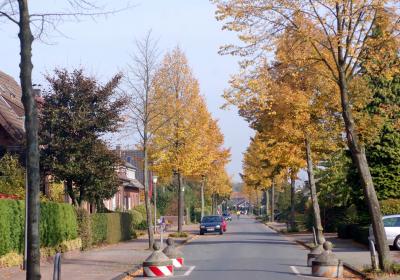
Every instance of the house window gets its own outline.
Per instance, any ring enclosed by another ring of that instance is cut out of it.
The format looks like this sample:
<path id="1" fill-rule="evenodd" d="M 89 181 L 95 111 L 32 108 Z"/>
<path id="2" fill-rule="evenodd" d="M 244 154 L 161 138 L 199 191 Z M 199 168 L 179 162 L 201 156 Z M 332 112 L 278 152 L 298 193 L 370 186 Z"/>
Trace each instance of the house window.
<path id="1" fill-rule="evenodd" d="M 111 210 L 115 210 L 116 208 L 116 195 L 114 195 L 111 201 Z"/>

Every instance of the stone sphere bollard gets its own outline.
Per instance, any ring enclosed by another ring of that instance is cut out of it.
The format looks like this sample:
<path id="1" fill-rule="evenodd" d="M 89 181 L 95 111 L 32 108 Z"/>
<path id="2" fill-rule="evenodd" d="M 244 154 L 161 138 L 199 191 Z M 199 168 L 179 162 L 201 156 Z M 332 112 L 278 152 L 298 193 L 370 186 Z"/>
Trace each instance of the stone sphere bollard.
<path id="1" fill-rule="evenodd" d="M 322 245 L 325 251 L 312 262 L 312 276 L 331 278 L 343 278 L 343 265 L 341 261 L 332 253 L 332 242 L 327 241 Z"/>
<path id="2" fill-rule="evenodd" d="M 174 267 L 172 261 L 161 251 L 161 247 L 159 242 L 155 242 L 153 246 L 154 251 L 143 263 L 143 273 L 144 277 L 157 277 L 174 276 Z"/>
<path id="3" fill-rule="evenodd" d="M 184 264 L 184 260 L 182 252 L 175 247 L 174 241 L 172 238 L 168 238 L 166 242 L 168 246 L 163 250 L 163 253 L 173 261 L 173 264 L 175 268 L 181 268 Z"/>
<path id="4" fill-rule="evenodd" d="M 322 245 L 317 245 L 317 246 L 313 248 L 307 256 L 307 266 L 310 267 L 312 266 L 312 261 L 314 260 L 320 255 L 324 252 Z"/>

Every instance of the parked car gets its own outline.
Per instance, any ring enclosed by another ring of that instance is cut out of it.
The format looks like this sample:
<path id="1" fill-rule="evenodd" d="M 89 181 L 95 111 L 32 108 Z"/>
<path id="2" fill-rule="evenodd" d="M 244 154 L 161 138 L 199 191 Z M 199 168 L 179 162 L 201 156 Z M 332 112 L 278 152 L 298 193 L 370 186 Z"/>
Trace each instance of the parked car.
<path id="1" fill-rule="evenodd" d="M 223 217 L 225 220 L 226 221 L 232 221 L 232 217 L 230 213 L 226 212 L 224 214 L 223 212 Z"/>
<path id="2" fill-rule="evenodd" d="M 201 221 L 200 226 L 200 235 L 204 235 L 204 233 L 209 232 L 217 232 L 222 235 L 227 229 L 227 224 L 225 220 L 222 216 L 218 215 L 213 215 L 215 216 L 204 216 Z"/>
<path id="3" fill-rule="evenodd" d="M 393 215 L 383 216 L 384 229 L 385 229 L 388 245 L 392 245 L 398 250 L 400 250 L 400 214 L 396 215 Z M 369 228 L 369 240 L 372 240 L 374 243 L 374 239 L 372 227 L 371 225 Z"/>

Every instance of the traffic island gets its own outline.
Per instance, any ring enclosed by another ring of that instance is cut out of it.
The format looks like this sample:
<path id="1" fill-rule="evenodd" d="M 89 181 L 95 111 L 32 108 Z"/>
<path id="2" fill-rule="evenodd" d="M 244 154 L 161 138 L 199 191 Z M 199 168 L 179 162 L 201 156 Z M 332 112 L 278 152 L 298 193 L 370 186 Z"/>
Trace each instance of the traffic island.
<path id="1" fill-rule="evenodd" d="M 172 238 L 168 238 L 166 242 L 168 246 L 163 250 L 163 252 L 167 257 L 171 259 L 175 268 L 179 268 L 183 267 L 184 263 L 184 260 L 182 252 L 176 248 L 174 240 Z"/>
<path id="2" fill-rule="evenodd" d="M 312 261 L 312 276 L 331 278 L 343 278 L 343 265 L 341 261 L 332 253 L 332 242 L 326 241 L 323 245 L 324 250 L 316 259 Z"/>
<path id="3" fill-rule="evenodd" d="M 159 277 L 174 276 L 174 268 L 173 263 L 161 250 L 161 246 L 159 242 L 155 242 L 153 246 L 154 251 L 143 263 L 143 277 Z"/>

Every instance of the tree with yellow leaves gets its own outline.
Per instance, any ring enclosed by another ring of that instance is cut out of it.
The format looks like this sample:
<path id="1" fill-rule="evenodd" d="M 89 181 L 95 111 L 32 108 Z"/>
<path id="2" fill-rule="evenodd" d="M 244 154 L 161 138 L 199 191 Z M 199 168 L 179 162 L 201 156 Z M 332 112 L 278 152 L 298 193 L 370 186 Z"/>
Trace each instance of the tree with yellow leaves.
<path id="1" fill-rule="evenodd" d="M 335 83 L 337 94 L 340 98 L 342 116 L 347 137 L 347 143 L 358 171 L 365 194 L 372 220 L 372 226 L 379 254 L 380 269 L 388 270 L 391 262 L 382 221 L 380 208 L 370 172 L 363 144 L 359 137 L 359 131 L 353 115 L 351 98 L 352 94 L 351 84 L 361 75 L 366 51 L 379 53 L 379 48 L 373 50 L 368 47 L 368 42 L 372 37 L 373 28 L 380 14 L 384 11 L 389 24 L 389 37 L 394 38 L 399 34 L 399 7 L 395 2 L 389 1 L 374 0 L 364 1 L 360 0 L 350 1 L 338 0 L 334 1 L 328 0 L 291 1 L 271 0 L 262 1 L 248 0 L 213 0 L 217 5 L 217 18 L 225 21 L 224 29 L 238 32 L 244 46 L 235 46 L 229 45 L 222 48 L 222 52 L 236 55 L 247 56 L 246 60 L 242 62 L 243 67 L 251 64 L 255 57 L 259 57 L 276 48 L 277 39 L 288 29 L 297 34 L 299 39 L 306 43 L 306 48 L 314 51 L 305 53 L 303 58 L 311 63 L 318 62 L 325 68 L 321 71 L 314 72 L 314 76 L 320 76 Z M 298 24 L 297 17 L 311 23 L 307 25 Z"/>
<path id="2" fill-rule="evenodd" d="M 184 207 L 183 184 L 183 177 L 190 179 L 198 179 L 210 173 L 212 163 L 215 162 L 224 167 L 229 157 L 229 150 L 222 149 L 223 139 L 217 124 L 208 111 L 204 98 L 200 95 L 198 82 L 194 77 L 184 54 L 178 47 L 166 55 L 156 77 L 154 85 L 155 95 L 162 96 L 168 101 L 163 104 L 164 113 L 153 125 L 159 128 L 151 141 L 151 154 L 154 169 L 164 181 L 172 181 L 172 174 L 176 175 L 178 194 L 178 232 L 182 231 Z M 210 176 L 209 180 L 213 180 L 219 178 Z"/>

